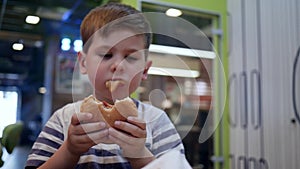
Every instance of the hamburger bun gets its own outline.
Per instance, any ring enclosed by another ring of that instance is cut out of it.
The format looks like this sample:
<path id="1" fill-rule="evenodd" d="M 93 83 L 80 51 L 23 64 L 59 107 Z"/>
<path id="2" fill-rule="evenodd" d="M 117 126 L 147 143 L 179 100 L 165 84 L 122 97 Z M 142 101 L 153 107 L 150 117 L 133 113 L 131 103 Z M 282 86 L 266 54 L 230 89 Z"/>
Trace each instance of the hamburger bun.
<path id="1" fill-rule="evenodd" d="M 138 115 L 137 107 L 136 106 L 132 99 L 128 97 L 121 100 L 116 100 L 114 105 L 112 105 L 106 102 L 97 100 L 94 96 L 90 95 L 90 96 L 84 99 L 82 103 L 80 108 L 80 112 L 85 112 L 92 113 L 93 115 L 92 122 L 104 121 L 109 128 L 109 126 L 113 127 L 115 121 L 126 121 L 127 117 L 132 116 L 133 116 L 137 117 Z"/>

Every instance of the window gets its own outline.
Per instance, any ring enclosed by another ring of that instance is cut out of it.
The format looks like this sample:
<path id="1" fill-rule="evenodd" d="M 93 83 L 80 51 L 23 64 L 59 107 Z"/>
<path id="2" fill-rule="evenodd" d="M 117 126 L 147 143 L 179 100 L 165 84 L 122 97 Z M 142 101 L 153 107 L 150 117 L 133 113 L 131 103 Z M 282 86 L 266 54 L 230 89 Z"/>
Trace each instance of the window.
<path id="1" fill-rule="evenodd" d="M 0 88 L 0 108 L 1 106 L 0 115 L 0 137 L 2 137 L 2 133 L 4 128 L 8 125 L 16 122 L 18 117 L 19 104 L 19 95 L 18 90 L 14 89 L 4 89 Z"/>

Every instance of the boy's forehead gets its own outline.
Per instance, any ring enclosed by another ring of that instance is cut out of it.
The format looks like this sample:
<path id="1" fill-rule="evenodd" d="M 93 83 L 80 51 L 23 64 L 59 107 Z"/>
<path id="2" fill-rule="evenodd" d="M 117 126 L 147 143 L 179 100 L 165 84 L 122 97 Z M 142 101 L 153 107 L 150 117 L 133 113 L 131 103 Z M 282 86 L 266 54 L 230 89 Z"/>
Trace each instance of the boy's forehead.
<path id="1" fill-rule="evenodd" d="M 96 32 L 96 34 L 94 35 L 96 35 L 94 39 L 101 39 L 99 40 L 103 39 L 107 41 L 108 39 L 111 42 L 115 42 L 127 39 L 127 38 L 138 35 L 140 34 L 134 32 L 130 30 L 113 30 L 111 31 L 107 31 L 104 33 L 100 32 Z"/>
<path id="2" fill-rule="evenodd" d="M 111 31 L 105 34 L 98 32 L 96 32 L 93 36 L 92 42 L 90 47 L 93 48 L 97 48 L 100 46 L 104 46 L 111 47 L 116 45 L 124 41 L 129 40 L 133 38 L 137 38 L 141 40 L 142 41 L 144 41 L 144 39 L 142 35 L 129 30 L 120 30 L 116 31 Z M 143 42 L 142 44 L 144 44 Z"/>

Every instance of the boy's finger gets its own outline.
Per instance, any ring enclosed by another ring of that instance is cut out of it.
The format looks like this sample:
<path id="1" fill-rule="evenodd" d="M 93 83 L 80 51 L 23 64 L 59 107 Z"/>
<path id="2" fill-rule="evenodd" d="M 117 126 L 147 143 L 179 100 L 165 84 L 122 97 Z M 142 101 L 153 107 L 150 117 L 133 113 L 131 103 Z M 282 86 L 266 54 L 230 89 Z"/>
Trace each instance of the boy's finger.
<path id="1" fill-rule="evenodd" d="M 101 130 L 103 130 L 105 128 L 106 124 L 103 122 L 97 122 L 95 123 L 87 123 L 82 125 L 83 130 L 87 133 L 95 132 Z"/>
<path id="2" fill-rule="evenodd" d="M 77 125 L 81 123 L 85 123 L 86 122 L 92 118 L 92 114 L 90 113 L 76 113 L 72 115 L 71 122 L 72 125 Z"/>
<path id="3" fill-rule="evenodd" d="M 137 125 L 140 129 L 145 130 L 146 130 L 146 123 L 142 120 L 136 117 L 131 116 L 130 115 L 127 119 L 128 122 L 135 125 L 136 127 Z"/>
<path id="4" fill-rule="evenodd" d="M 103 129 L 105 130 L 102 130 L 98 132 L 94 132 L 87 134 L 90 140 L 92 140 L 95 144 L 96 142 L 96 144 L 104 141 L 107 140 L 108 136 L 108 129 Z"/>
<path id="5" fill-rule="evenodd" d="M 140 126 L 134 125 L 134 124 L 121 121 L 116 121 L 114 124 L 114 125 L 116 128 L 121 130 L 137 138 L 146 138 L 147 132 L 146 134 L 146 130 L 142 129 Z"/>

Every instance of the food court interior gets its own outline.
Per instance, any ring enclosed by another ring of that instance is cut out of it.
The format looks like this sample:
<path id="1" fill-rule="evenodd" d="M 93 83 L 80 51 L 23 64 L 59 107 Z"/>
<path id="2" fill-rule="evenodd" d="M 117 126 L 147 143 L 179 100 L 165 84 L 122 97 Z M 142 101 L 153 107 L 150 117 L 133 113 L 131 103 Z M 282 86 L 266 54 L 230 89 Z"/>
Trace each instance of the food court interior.
<path id="1" fill-rule="evenodd" d="M 300 14 L 296 9 L 300 6 L 300 2 L 295 0 L 282 6 L 278 0 L 273 4 L 283 19 L 287 15 L 290 19 L 285 21 L 290 24 L 288 36 L 280 36 L 288 45 L 279 47 L 271 53 L 272 45 L 279 45 L 272 35 L 268 36 L 269 27 L 278 24 L 272 17 L 275 12 L 267 5 L 273 2 L 235 0 L 188 1 L 172 0 L 67 0 L 62 1 L 46 0 L 0 0 L 0 138 L 4 139 L 4 130 L 8 125 L 21 122 L 22 130 L 17 138 L 17 144 L 12 153 L 0 146 L 4 165 L 0 168 L 9 169 L 23 168 L 32 145 L 46 122 L 56 110 L 66 104 L 77 101 L 90 94 L 92 90 L 86 76 L 81 75 L 78 69 L 77 54 L 82 48 L 79 30 L 82 19 L 93 7 L 110 2 L 120 2 L 132 5 L 143 12 L 151 24 L 154 39 L 149 50 L 149 59 L 153 61 L 148 78 L 131 96 L 142 101 L 163 109 L 175 126 L 183 142 L 187 161 L 195 169 L 232 169 L 251 168 L 255 169 L 286 168 L 296 169 L 299 167 L 300 145 L 295 140 L 300 138 L 298 106 L 300 98 L 298 88 L 300 81 L 297 74 L 300 70 L 298 65 L 300 33 L 298 29 Z M 267 65 L 276 61 L 265 59 L 272 55 L 281 59 L 281 53 L 288 54 L 291 52 L 290 59 L 279 61 L 294 66 L 276 67 L 280 78 L 286 79 L 274 89 L 267 86 L 274 85 L 273 74 L 275 67 Z M 269 99 L 274 92 L 283 94 L 280 101 Z M 281 142 L 286 136 L 291 137 L 290 144 L 292 148 Z M 276 150 L 284 150 L 282 155 L 274 155 Z M 281 115 L 284 110 L 290 112 L 285 116 Z M 280 26 L 275 26 L 278 33 L 281 31 Z M 272 109 L 267 105 L 278 105 Z M 280 143 L 285 145 L 276 147 Z M 296 34 L 294 39 L 292 33 Z M 290 89 L 287 93 L 286 88 Z"/>

